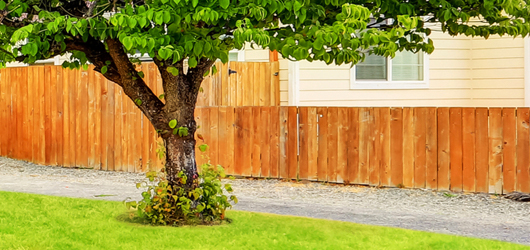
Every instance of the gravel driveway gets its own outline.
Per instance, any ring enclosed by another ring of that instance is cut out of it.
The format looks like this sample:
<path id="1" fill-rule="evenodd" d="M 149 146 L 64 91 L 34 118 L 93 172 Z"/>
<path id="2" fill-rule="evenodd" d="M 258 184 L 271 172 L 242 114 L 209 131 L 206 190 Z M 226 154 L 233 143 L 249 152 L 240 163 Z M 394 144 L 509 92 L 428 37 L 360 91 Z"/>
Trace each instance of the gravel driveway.
<path id="1" fill-rule="evenodd" d="M 251 180 L 240 179 L 231 181 L 240 202 L 233 209 L 240 210 L 284 214 L 347 221 L 358 223 L 396 227 L 433 232 L 501 240 L 530 245 L 530 203 L 521 203 L 486 194 L 456 194 L 423 190 L 398 189 L 394 188 L 382 189 L 358 186 L 327 185 L 316 183 L 294 183 L 275 180 Z M 20 161 L 0 157 L 0 190 L 96 199 L 121 201 L 128 197 L 140 200 L 140 191 L 135 188 L 135 183 L 143 179 L 142 174 L 40 166 Z"/>

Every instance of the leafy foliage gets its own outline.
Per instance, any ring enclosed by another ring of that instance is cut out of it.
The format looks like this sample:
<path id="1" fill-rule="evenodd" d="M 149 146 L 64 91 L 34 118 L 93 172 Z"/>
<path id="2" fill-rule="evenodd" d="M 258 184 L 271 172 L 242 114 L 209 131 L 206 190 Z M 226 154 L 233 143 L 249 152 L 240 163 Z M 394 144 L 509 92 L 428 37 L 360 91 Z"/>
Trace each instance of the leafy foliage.
<path id="1" fill-rule="evenodd" d="M 220 0 L 147 0 L 142 1 L 102 0 L 71 1 L 65 0 L 37 1 L 33 0 L 0 0 L 0 59 L 0 64 L 17 60 L 30 63 L 70 51 L 74 60 L 64 64 L 70 67 L 78 67 L 89 62 L 91 58 L 71 44 L 75 42 L 100 41 L 117 38 L 126 52 L 132 54 L 139 52 L 173 65 L 187 57 L 190 67 L 196 67 L 201 59 L 228 61 L 228 51 L 242 48 L 246 42 L 279 51 L 285 57 L 294 60 L 322 60 L 328 63 L 356 63 L 367 53 L 391 56 L 398 50 L 405 50 L 433 52 L 432 42 L 427 37 L 431 31 L 425 26 L 425 22 L 441 22 L 443 30 L 452 35 L 461 34 L 487 37 L 492 34 L 527 35 L 529 30 L 529 10 L 525 1 L 478 0 L 415 0 L 407 1 L 385 0 L 368 1 L 334 0 L 297 0 L 291 1 L 269 0 L 244 0 L 240 1 Z M 481 18 L 483 23 L 476 25 L 468 23 L 474 18 Z M 178 76 L 178 68 L 168 67 L 168 72 Z M 105 67 L 100 70 L 105 74 L 109 68 Z"/>
<path id="2" fill-rule="evenodd" d="M 142 194 L 143 199 L 139 202 L 135 201 L 126 202 L 127 208 L 138 210 L 138 216 L 143 219 L 152 224 L 163 225 L 172 225 L 176 226 L 186 224 L 207 224 L 218 223 L 225 220 L 225 210 L 232 207 L 231 202 L 235 203 L 239 202 L 233 194 L 229 197 L 224 194 L 225 191 L 229 193 L 234 192 L 230 184 L 222 184 L 221 179 L 225 177 L 224 169 L 220 166 L 214 166 L 208 163 L 204 163 L 201 167 L 199 178 L 195 180 L 199 183 L 197 188 L 193 190 L 186 190 L 183 186 L 188 181 L 186 176 L 182 171 L 177 175 L 182 186 L 173 186 L 169 185 L 164 172 L 149 171 L 146 175 L 147 180 L 141 183 L 137 183 L 137 188 L 147 188 Z"/>

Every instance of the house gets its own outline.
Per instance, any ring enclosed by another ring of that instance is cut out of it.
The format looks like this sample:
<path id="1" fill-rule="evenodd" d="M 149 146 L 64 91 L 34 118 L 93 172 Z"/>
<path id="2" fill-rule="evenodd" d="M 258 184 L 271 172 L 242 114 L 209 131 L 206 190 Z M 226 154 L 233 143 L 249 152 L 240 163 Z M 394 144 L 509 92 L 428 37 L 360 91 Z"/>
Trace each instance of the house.
<path id="1" fill-rule="evenodd" d="M 327 65 L 322 62 L 293 62 L 280 58 L 280 85 L 282 105 L 309 106 L 364 106 L 373 107 L 384 106 L 401 107 L 405 106 L 460 107 L 515 107 L 530 106 L 530 72 L 530 54 L 530 39 L 493 36 L 486 40 L 481 37 L 451 36 L 442 32 L 439 26 L 434 28 L 430 37 L 434 40 L 435 50 L 431 55 L 403 53 L 392 60 L 374 56 L 368 57 L 366 61 L 352 68 L 348 65 Z"/>

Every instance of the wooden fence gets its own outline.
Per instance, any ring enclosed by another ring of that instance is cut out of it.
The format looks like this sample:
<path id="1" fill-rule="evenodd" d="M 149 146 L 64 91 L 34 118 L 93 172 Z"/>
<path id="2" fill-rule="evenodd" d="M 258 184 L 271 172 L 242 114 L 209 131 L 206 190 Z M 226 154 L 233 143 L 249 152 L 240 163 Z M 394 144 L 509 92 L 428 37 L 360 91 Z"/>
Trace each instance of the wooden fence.
<path id="1" fill-rule="evenodd" d="M 273 62 L 229 62 L 228 64 L 216 63 L 218 73 L 205 79 L 205 82 L 202 84 L 203 90 L 198 96 L 197 106 L 280 106 L 279 71 L 279 61 Z"/>
<path id="2" fill-rule="evenodd" d="M 529 108 L 392 108 L 280 107 L 210 107 L 197 109 L 197 120 L 202 126 L 199 131 L 210 148 L 208 155 L 211 161 L 225 166 L 228 173 L 243 176 L 296 179 L 381 186 L 397 186 L 471 192 L 504 193 L 515 191 L 530 192 L 530 159 Z"/>
<path id="3" fill-rule="evenodd" d="M 59 66 L 33 66 L 29 67 L 8 68 L 0 70 L 0 155 L 48 165 L 72 166 L 121 171 L 146 171 L 150 162 L 154 166 L 158 161 L 155 151 L 159 141 L 151 125 L 136 106 L 123 92 L 121 88 L 92 70 L 73 70 L 63 69 Z M 204 90 L 199 96 L 198 105 L 228 103 L 236 105 L 275 105 L 279 104 L 279 77 L 275 75 L 279 62 L 255 63 L 231 62 L 227 65 L 217 64 L 218 73 L 207 77 L 202 85 Z M 158 97 L 163 93 L 162 83 L 156 66 L 151 63 L 145 63 L 141 66 L 147 84 Z M 228 68 L 238 72 L 229 75 Z M 237 87 L 238 91 L 233 92 L 226 91 Z"/>
<path id="4" fill-rule="evenodd" d="M 259 107 L 223 107 L 198 107 L 196 115 L 200 133 L 210 148 L 207 154 L 212 163 L 218 163 L 226 167 L 228 173 L 243 176 L 298 179 L 379 186 L 398 186 L 472 192 L 504 193 L 516 190 L 530 193 L 530 108 L 332 108 L 263 106 Z M 92 71 L 69 71 L 53 65 L 4 69 L 0 73 L 0 155 L 30 161 L 41 164 L 135 172 L 146 171 L 150 164 L 155 168 L 160 166 L 155 150 L 159 142 L 150 124 L 121 89 Z M 147 83 L 158 96 L 163 91 L 154 64 L 146 64 L 144 70 Z M 197 159 L 200 163 L 206 160 L 198 154 Z"/>

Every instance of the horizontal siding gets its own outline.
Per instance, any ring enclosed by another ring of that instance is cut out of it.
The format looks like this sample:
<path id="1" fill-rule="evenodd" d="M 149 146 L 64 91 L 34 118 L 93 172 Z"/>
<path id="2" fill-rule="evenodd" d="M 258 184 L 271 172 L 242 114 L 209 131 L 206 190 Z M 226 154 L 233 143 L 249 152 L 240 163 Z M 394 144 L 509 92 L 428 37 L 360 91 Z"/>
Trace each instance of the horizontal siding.
<path id="1" fill-rule="evenodd" d="M 470 38 L 465 36 L 453 37 L 435 31 L 432 36 L 436 49 L 429 57 L 429 89 L 385 90 L 368 90 L 350 89 L 350 65 L 327 65 L 322 62 L 300 62 L 300 106 L 392 106 L 396 107 L 413 106 L 432 106 L 445 107 L 454 106 L 469 107 L 522 106 L 524 102 L 524 83 L 523 38 L 514 39 L 507 37 L 492 37 L 488 40 Z"/>
<path id="2" fill-rule="evenodd" d="M 279 74 L 280 80 L 280 105 L 283 106 L 287 106 L 288 104 L 288 98 L 289 72 L 288 67 L 289 61 L 285 59 L 280 56 L 279 61 L 279 66 L 280 70 Z"/>

